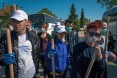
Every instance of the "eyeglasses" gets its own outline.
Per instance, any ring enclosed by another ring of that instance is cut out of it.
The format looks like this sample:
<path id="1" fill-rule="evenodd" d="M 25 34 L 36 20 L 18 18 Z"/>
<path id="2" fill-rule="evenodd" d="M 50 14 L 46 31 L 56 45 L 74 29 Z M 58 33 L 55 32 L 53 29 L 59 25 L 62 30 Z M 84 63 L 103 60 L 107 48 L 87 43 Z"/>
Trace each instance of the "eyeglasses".
<path id="1" fill-rule="evenodd" d="M 100 37 L 101 35 L 101 33 L 100 33 L 88 32 L 89 34 L 89 36 L 94 36 L 95 34 L 96 37 Z"/>

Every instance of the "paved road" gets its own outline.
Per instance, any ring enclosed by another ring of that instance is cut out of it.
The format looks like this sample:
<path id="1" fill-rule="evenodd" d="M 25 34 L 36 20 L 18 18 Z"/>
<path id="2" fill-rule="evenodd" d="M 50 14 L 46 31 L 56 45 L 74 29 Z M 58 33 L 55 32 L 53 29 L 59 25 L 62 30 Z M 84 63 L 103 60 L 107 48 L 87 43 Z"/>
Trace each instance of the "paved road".
<path id="1" fill-rule="evenodd" d="M 109 62 L 107 62 L 107 74 L 108 78 L 117 78 L 117 63 Z"/>

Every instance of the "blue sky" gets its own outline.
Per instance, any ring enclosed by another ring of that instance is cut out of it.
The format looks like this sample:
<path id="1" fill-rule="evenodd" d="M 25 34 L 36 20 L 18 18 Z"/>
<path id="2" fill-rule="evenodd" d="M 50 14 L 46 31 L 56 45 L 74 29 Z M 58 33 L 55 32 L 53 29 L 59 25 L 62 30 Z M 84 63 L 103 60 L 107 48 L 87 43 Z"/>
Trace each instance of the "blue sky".
<path id="1" fill-rule="evenodd" d="M 79 16 L 77 17 L 80 18 L 81 11 L 82 7 L 84 9 L 85 17 L 91 20 L 92 21 L 101 19 L 104 12 L 105 10 L 106 12 L 106 8 L 105 7 L 103 8 L 102 9 L 101 5 L 96 3 L 96 0 L 0 0 L 0 8 L 2 8 L 2 3 L 5 3 L 7 5 L 11 5 L 16 4 L 20 7 L 22 7 L 22 10 L 26 11 L 28 14 L 32 14 L 37 12 L 41 9 L 43 8 L 47 8 L 55 14 L 60 18 L 64 19 L 63 20 L 67 19 L 69 14 L 70 14 L 70 8 L 72 3 L 74 3 L 75 4 L 76 12 Z"/>

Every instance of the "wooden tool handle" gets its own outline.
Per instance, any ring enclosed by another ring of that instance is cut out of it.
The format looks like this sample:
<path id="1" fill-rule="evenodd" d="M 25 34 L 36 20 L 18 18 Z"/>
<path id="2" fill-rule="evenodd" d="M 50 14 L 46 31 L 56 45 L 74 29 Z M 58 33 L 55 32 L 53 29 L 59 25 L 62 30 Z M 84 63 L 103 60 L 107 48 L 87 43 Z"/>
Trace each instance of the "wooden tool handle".
<path id="1" fill-rule="evenodd" d="M 95 60 L 96 56 L 96 52 L 95 51 L 89 65 L 84 78 L 88 78 L 90 73 Z"/>
<path id="2" fill-rule="evenodd" d="M 11 36 L 10 31 L 11 30 L 7 29 L 7 41 L 8 49 L 8 53 L 12 53 L 12 49 L 11 40 Z M 10 64 L 9 66 L 10 78 L 14 78 L 13 65 L 14 64 Z"/>
<path id="3" fill-rule="evenodd" d="M 54 49 L 54 39 L 51 40 L 52 44 L 51 49 Z"/>
<path id="4" fill-rule="evenodd" d="M 105 43 L 104 46 L 105 44 L 104 49 L 105 54 L 107 51 L 108 40 L 109 30 L 107 30 L 106 33 L 105 39 Z"/>
<path id="5" fill-rule="evenodd" d="M 55 78 L 55 66 L 54 59 L 54 55 L 52 58 L 52 68 L 53 78 Z M 54 49 L 54 39 L 52 39 L 51 42 L 52 42 L 51 49 Z"/>
<path id="6" fill-rule="evenodd" d="M 7 29 L 7 41 L 8 49 L 8 53 L 11 53 L 12 55 L 12 51 L 11 40 L 11 36 L 10 31 L 11 30 Z"/>

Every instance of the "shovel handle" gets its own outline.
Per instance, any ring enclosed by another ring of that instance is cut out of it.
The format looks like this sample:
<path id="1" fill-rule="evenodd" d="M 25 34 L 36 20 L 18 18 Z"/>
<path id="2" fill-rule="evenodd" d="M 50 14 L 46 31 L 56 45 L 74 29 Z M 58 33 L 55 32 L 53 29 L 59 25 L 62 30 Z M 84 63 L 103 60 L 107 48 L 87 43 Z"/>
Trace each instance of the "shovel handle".
<path id="1" fill-rule="evenodd" d="M 55 78 L 55 66 L 54 59 L 54 55 L 52 58 L 52 68 L 53 78 Z M 54 49 L 54 39 L 51 40 L 52 44 L 51 48 Z"/>
<path id="2" fill-rule="evenodd" d="M 11 40 L 11 36 L 10 31 L 11 30 L 7 29 L 7 41 L 8 49 L 8 53 L 12 54 L 12 49 Z M 14 64 L 10 64 L 9 67 L 10 78 L 14 78 L 13 65 Z"/>

